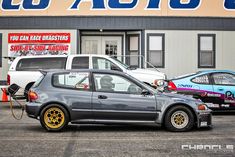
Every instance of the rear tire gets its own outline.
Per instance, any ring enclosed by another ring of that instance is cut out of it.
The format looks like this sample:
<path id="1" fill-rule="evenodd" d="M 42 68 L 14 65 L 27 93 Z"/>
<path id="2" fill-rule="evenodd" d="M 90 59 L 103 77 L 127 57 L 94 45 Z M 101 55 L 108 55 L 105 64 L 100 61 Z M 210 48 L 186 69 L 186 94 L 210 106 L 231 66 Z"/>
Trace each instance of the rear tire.
<path id="1" fill-rule="evenodd" d="M 68 125 L 69 119 L 69 115 L 67 111 L 63 106 L 56 104 L 50 104 L 43 108 L 43 109 L 40 114 L 40 122 L 43 128 L 44 128 L 48 131 L 57 132 L 62 130 Z"/>
<path id="2" fill-rule="evenodd" d="M 175 132 L 182 132 L 191 130 L 193 128 L 195 121 L 194 116 L 191 110 L 187 107 L 180 105 L 181 106 L 177 106 L 173 107 L 167 111 L 166 116 L 165 114 L 165 119 L 164 123 L 167 130 Z"/>

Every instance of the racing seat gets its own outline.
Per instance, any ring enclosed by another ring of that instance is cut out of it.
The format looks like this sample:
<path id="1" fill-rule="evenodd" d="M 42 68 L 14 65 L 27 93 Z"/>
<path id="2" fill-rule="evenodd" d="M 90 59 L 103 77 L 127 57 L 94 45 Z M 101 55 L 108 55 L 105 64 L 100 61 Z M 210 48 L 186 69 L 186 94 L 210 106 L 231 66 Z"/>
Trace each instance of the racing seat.
<path id="1" fill-rule="evenodd" d="M 99 91 L 112 91 L 110 92 L 114 91 L 113 88 L 113 83 L 112 82 L 113 78 L 107 75 L 103 76 L 100 80 L 100 84 L 101 88 L 100 87 Z"/>
<path id="2" fill-rule="evenodd" d="M 138 90 L 138 86 L 137 86 L 134 84 L 130 84 L 128 88 L 128 93 L 135 94 L 137 94 L 141 92 Z"/>

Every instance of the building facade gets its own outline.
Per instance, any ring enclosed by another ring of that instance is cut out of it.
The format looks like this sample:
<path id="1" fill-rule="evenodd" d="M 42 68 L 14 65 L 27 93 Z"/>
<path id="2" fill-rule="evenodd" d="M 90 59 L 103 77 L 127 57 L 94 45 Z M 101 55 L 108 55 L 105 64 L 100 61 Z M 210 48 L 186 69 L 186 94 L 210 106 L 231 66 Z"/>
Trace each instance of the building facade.
<path id="1" fill-rule="evenodd" d="M 141 67 L 152 68 L 147 62 L 167 74 L 168 78 L 207 69 L 222 69 L 235 70 L 235 43 L 235 6 L 231 0 L 223 0 L 219 1 L 209 0 L 106 0 L 70 0 L 66 1 L 50 0 L 0 0 L 1 7 L 0 12 L 0 66 L 1 80 L 6 79 L 7 73 L 10 63 L 5 57 L 10 56 L 15 57 L 20 55 L 63 54 L 93 54 L 116 55 L 124 62 L 134 67 Z"/>

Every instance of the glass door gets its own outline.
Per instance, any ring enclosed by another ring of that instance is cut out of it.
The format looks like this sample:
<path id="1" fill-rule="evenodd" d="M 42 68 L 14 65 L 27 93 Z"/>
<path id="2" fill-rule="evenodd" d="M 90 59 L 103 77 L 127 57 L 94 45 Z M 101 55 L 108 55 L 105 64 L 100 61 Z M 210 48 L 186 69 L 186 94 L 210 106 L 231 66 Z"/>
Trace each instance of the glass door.
<path id="1" fill-rule="evenodd" d="M 121 59 L 122 51 L 122 37 L 120 36 L 82 36 L 82 46 L 81 53 L 84 54 L 96 54 L 114 56 L 120 56 Z"/>
<path id="2" fill-rule="evenodd" d="M 106 37 L 108 36 L 104 36 L 103 38 L 102 36 L 102 55 L 116 56 L 120 56 L 122 55 L 121 51 L 122 53 L 122 37 L 112 36 Z"/>
<path id="3" fill-rule="evenodd" d="M 102 50 L 101 49 L 101 36 L 83 36 L 82 39 L 82 45 L 81 43 L 82 47 L 81 54 L 100 54 Z"/>

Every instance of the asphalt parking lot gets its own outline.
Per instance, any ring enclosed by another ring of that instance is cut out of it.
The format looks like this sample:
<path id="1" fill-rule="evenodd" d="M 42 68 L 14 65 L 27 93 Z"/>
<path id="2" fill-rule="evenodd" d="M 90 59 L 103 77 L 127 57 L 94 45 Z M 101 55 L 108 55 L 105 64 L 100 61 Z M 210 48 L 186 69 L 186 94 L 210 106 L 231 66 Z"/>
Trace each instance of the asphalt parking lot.
<path id="1" fill-rule="evenodd" d="M 162 128 L 151 126 L 134 126 L 90 125 L 70 125 L 64 132 L 58 133 L 48 133 L 40 125 L 39 121 L 29 118 L 25 114 L 22 120 L 18 121 L 13 118 L 10 111 L 9 105 L 5 103 L 0 103 L 0 157 L 33 157 L 46 156 L 69 157 L 89 157 L 93 156 L 98 157 L 111 157 L 115 156 L 120 157 L 134 157 L 138 156 L 142 157 L 153 156 L 206 156 L 235 156 L 235 112 L 213 114 L 213 129 L 194 129 L 193 131 L 184 133 L 176 133 L 168 132 Z M 21 109 L 15 109 L 16 114 L 20 114 Z"/>

